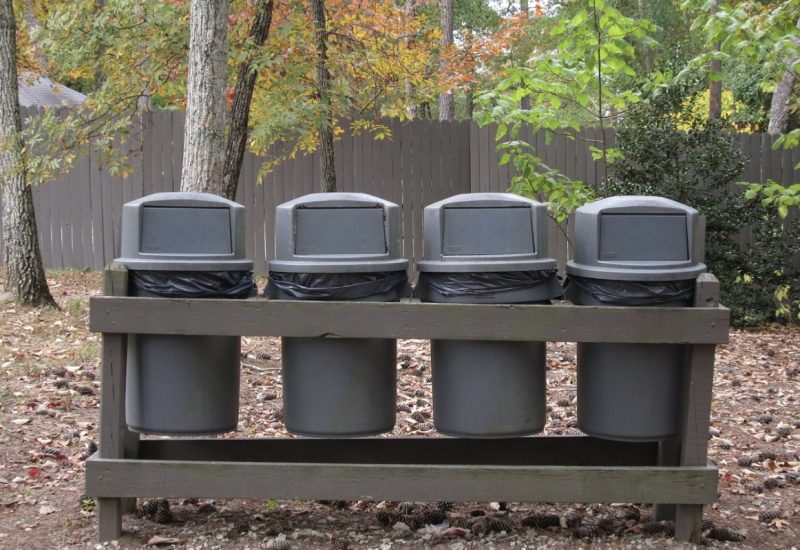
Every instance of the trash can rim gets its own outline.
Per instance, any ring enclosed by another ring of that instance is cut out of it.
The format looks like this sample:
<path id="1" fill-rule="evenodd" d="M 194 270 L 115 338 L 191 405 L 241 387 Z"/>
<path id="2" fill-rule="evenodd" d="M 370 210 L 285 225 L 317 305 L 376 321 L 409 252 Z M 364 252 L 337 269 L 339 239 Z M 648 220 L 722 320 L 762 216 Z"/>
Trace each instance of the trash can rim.
<path id="1" fill-rule="evenodd" d="M 557 261 L 551 258 L 531 259 L 513 259 L 509 256 L 500 255 L 482 258 L 478 256 L 465 256 L 461 259 L 451 261 L 423 260 L 416 263 L 417 271 L 424 272 L 434 272 L 438 273 L 455 272 L 461 273 L 468 272 L 494 272 L 517 271 L 533 271 L 557 269 L 558 265 Z"/>
<path id="2" fill-rule="evenodd" d="M 573 260 L 569 260 L 566 265 L 566 274 L 595 279 L 637 281 L 669 281 L 695 278 L 708 270 L 705 263 L 694 263 L 690 261 L 673 262 L 671 267 L 670 262 L 656 261 L 650 262 L 646 261 L 628 262 L 629 266 L 621 267 L 624 262 L 614 262 L 615 265 L 586 265 L 577 263 Z"/>

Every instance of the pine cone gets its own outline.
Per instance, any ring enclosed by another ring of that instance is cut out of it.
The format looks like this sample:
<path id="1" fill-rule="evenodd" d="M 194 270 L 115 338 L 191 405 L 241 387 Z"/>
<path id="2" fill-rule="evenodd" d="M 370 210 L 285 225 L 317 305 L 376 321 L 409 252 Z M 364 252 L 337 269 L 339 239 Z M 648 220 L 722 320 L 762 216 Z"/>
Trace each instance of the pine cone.
<path id="1" fill-rule="evenodd" d="M 418 423 L 426 423 L 427 419 L 421 412 L 417 411 L 411 414 L 411 418 L 415 420 Z"/>
<path id="2" fill-rule="evenodd" d="M 744 457 L 740 457 L 737 459 L 737 463 L 739 466 L 746 467 L 750 467 L 754 463 L 756 459 L 754 457 L 750 456 L 742 456 Z"/>
<path id="3" fill-rule="evenodd" d="M 348 507 L 348 501 L 342 500 L 333 500 L 330 505 L 332 508 L 340 510 Z"/>
<path id="4" fill-rule="evenodd" d="M 395 513 L 384 510 L 377 511 L 376 518 L 378 523 L 384 527 L 390 527 L 394 525 L 399 519 L 399 515 Z"/>
<path id="5" fill-rule="evenodd" d="M 345 539 L 335 539 L 332 544 L 331 549 L 334 550 L 347 550 L 350 548 L 350 544 L 349 540 Z"/>
<path id="6" fill-rule="evenodd" d="M 756 421 L 763 424 L 768 424 L 772 422 L 773 421 L 773 417 L 771 415 L 767 414 L 761 414 L 755 418 Z"/>
<path id="7" fill-rule="evenodd" d="M 57 457 L 61 455 L 62 454 L 60 450 L 56 448 L 52 447 L 46 447 L 46 448 L 42 450 L 41 454 L 52 457 Z"/>
<path id="8" fill-rule="evenodd" d="M 411 413 L 412 409 L 408 405 L 400 403 L 399 402 L 396 406 L 396 412 L 400 412 Z"/>
<path id="9" fill-rule="evenodd" d="M 568 511 L 564 516 L 564 524 L 567 528 L 571 529 L 575 529 L 581 526 L 582 520 L 580 516 L 576 512 L 572 511 Z"/>
<path id="10" fill-rule="evenodd" d="M 667 537 L 674 537 L 675 535 L 675 527 L 674 522 L 670 521 L 663 522 L 664 525 L 663 532 Z"/>
<path id="11" fill-rule="evenodd" d="M 431 431 L 435 429 L 435 427 L 432 423 L 426 422 L 422 422 L 424 423 L 421 423 L 416 426 L 417 430 L 422 431 Z"/>
<path id="12" fill-rule="evenodd" d="M 785 474 L 785 478 L 788 482 L 792 482 L 796 481 L 800 479 L 800 472 L 796 471 L 791 471 L 786 473 Z"/>
<path id="13" fill-rule="evenodd" d="M 208 502 L 203 504 L 198 508 L 198 512 L 202 514 L 207 514 L 209 515 L 217 512 L 218 511 L 217 507 L 213 504 Z"/>
<path id="14" fill-rule="evenodd" d="M 786 481 L 780 477 L 775 476 L 768 478 L 764 481 L 764 487 L 767 489 L 773 489 L 783 487 L 786 485 Z"/>
<path id="15" fill-rule="evenodd" d="M 410 502 L 401 502 L 397 507 L 397 512 L 402 515 L 408 515 L 414 513 L 414 504 Z"/>
<path id="16" fill-rule="evenodd" d="M 500 532 L 504 531 L 509 534 L 513 529 L 513 524 L 509 521 L 505 519 L 501 518 L 493 518 L 489 520 L 488 529 L 489 532 Z"/>
<path id="17" fill-rule="evenodd" d="M 778 426 L 780 427 L 776 428 L 776 433 L 782 437 L 786 437 L 790 436 L 792 431 L 790 427 L 786 426 Z"/>
<path id="18" fill-rule="evenodd" d="M 571 401 L 569 399 L 564 398 L 560 399 L 556 402 L 557 407 L 558 406 L 563 407 L 567 407 L 571 405 Z"/>
<path id="19" fill-rule="evenodd" d="M 276 391 L 272 390 L 266 390 L 262 395 L 262 399 L 266 401 L 269 401 L 274 400 L 278 398 L 278 394 Z"/>
<path id="20" fill-rule="evenodd" d="M 759 520 L 763 522 L 769 522 L 780 517 L 781 513 L 779 509 L 771 509 L 760 513 Z"/>
<path id="21" fill-rule="evenodd" d="M 262 351 L 257 354 L 257 358 L 261 360 L 267 360 L 271 359 L 271 355 L 270 353 L 265 351 Z"/>
<path id="22" fill-rule="evenodd" d="M 641 520 L 641 511 L 637 508 L 633 507 L 631 508 L 627 508 L 624 517 L 625 521 L 630 520 L 638 522 Z"/>
<path id="23" fill-rule="evenodd" d="M 432 404 L 431 403 L 425 399 L 421 398 L 420 398 L 416 400 L 416 406 L 421 407 L 428 407 Z"/>
<path id="24" fill-rule="evenodd" d="M 436 504 L 440 511 L 446 512 L 452 510 L 454 507 L 454 503 L 449 501 L 440 501 Z"/>
<path id="25" fill-rule="evenodd" d="M 94 391 L 91 387 L 85 386 L 80 386 L 75 388 L 78 394 L 79 394 L 83 396 L 90 396 L 94 395 Z"/>
<path id="26" fill-rule="evenodd" d="M 529 515 L 522 520 L 522 525 L 528 527 L 533 527 L 541 529 L 545 529 L 551 527 L 556 527 L 560 526 L 560 519 L 558 515 L 552 514 L 533 513 Z"/>
<path id="27" fill-rule="evenodd" d="M 439 525 L 445 522 L 447 518 L 445 514 L 440 510 L 437 509 L 433 510 L 425 511 L 421 516 L 421 520 L 424 525 Z"/>
<path id="28" fill-rule="evenodd" d="M 289 550 L 291 547 L 291 543 L 287 539 L 283 538 L 278 538 L 271 540 L 267 547 L 272 550 Z"/>
<path id="29" fill-rule="evenodd" d="M 477 537 L 487 533 L 489 530 L 489 520 L 485 517 L 480 517 L 475 519 L 471 524 L 470 529 L 473 535 Z"/>
<path id="30" fill-rule="evenodd" d="M 420 388 L 415 390 L 415 396 L 420 397 L 424 397 L 426 392 L 425 391 L 424 389 Z"/>
<path id="31" fill-rule="evenodd" d="M 726 528 L 711 528 L 706 535 L 709 539 L 726 542 L 742 542 L 746 540 L 746 536 Z"/>
<path id="32" fill-rule="evenodd" d="M 762 485 L 755 483 L 745 483 L 744 488 L 748 491 L 754 493 L 759 493 L 763 492 L 763 488 Z"/>
<path id="33" fill-rule="evenodd" d="M 773 452 L 769 451 L 764 451 L 759 453 L 758 457 L 758 461 L 775 460 L 777 459 L 777 455 Z"/>
<path id="34" fill-rule="evenodd" d="M 142 503 L 136 510 L 137 514 L 143 517 L 153 517 L 159 509 L 159 499 L 154 499 L 152 500 L 148 500 Z"/>
<path id="35" fill-rule="evenodd" d="M 573 538 L 584 539 L 592 539 L 596 538 L 600 536 L 600 532 L 595 526 L 591 525 L 588 525 L 577 528 L 572 534 Z"/>
<path id="36" fill-rule="evenodd" d="M 163 508 L 159 507 L 159 508 L 153 516 L 153 521 L 159 524 L 169 524 L 174 522 L 174 517 L 171 511 L 167 508 Z"/>
<path id="37" fill-rule="evenodd" d="M 70 386 L 69 385 L 68 381 L 64 378 L 57 378 L 54 384 L 57 389 L 66 389 Z"/>
<path id="38" fill-rule="evenodd" d="M 399 521 L 407 525 L 411 531 L 415 531 L 423 527 L 421 520 L 418 516 L 411 514 L 407 514 L 409 515 L 404 515 L 399 518 Z"/>

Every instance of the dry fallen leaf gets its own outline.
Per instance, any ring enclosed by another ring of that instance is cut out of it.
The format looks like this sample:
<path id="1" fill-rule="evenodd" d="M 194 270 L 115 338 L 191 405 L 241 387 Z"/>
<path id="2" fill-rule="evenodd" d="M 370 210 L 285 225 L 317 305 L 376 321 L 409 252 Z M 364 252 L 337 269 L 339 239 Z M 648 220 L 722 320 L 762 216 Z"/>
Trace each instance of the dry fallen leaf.
<path id="1" fill-rule="evenodd" d="M 40 507 L 38 511 L 40 515 L 48 515 L 57 511 L 57 509 L 51 505 L 46 503 Z"/>

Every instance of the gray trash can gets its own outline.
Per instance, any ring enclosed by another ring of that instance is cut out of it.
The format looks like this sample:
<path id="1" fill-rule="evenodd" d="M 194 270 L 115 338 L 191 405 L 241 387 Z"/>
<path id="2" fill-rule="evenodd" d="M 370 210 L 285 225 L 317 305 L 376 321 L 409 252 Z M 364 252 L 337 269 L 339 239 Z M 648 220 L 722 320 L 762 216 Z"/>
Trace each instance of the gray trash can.
<path id="1" fill-rule="evenodd" d="M 574 259 L 567 263 L 568 281 L 565 294 L 573 303 L 580 305 L 680 307 L 692 306 L 695 278 L 707 268 L 702 262 L 704 251 L 704 222 L 697 210 L 666 198 L 639 196 L 619 196 L 598 201 L 579 208 L 574 217 Z M 682 373 L 686 350 L 684 345 L 578 343 L 577 367 L 578 421 L 581 430 L 596 437 L 626 441 L 651 441 L 667 439 L 680 435 Z"/>
<path id="2" fill-rule="evenodd" d="M 287 300 L 395 301 L 410 294 L 407 272 L 408 262 L 401 255 L 400 207 L 377 197 L 359 193 L 318 193 L 304 196 L 278 206 L 276 213 L 276 258 L 269 262 L 269 278 L 266 293 L 269 298 Z M 282 345 L 284 422 L 287 430 L 296 435 L 350 437 L 373 435 L 392 430 L 395 424 L 396 386 L 396 339 L 324 338 L 283 337 Z"/>
<path id="3" fill-rule="evenodd" d="M 420 274 L 414 293 L 424 302 L 486 304 L 531 304 L 547 302 L 563 293 L 557 278 L 557 262 L 547 256 L 547 210 L 545 205 L 516 195 L 499 193 L 457 195 L 426 207 L 424 211 L 424 260 L 416 264 Z M 471 341 L 438 339 L 431 341 L 434 421 L 437 431 L 448 435 L 481 438 L 521 436 L 539 432 L 544 428 L 546 407 L 545 358 L 545 343 L 524 341 Z"/>
<path id="4" fill-rule="evenodd" d="M 129 295 L 145 297 L 194 298 L 217 297 L 244 298 L 255 292 L 252 261 L 245 259 L 244 207 L 214 195 L 202 193 L 157 193 L 125 204 L 122 211 L 121 256 L 116 261 L 126 265 L 129 271 Z M 157 335 L 129 335 L 126 386 L 126 420 L 130 430 L 156 434 L 211 434 L 235 430 L 238 423 L 240 347 L 240 337 Z"/>

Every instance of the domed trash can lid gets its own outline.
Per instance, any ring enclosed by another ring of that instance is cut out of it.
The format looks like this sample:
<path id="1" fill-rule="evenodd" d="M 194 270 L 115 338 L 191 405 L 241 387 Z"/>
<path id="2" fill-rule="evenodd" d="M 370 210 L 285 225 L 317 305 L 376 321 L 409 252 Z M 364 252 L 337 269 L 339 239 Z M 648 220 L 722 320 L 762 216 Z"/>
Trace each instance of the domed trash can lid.
<path id="1" fill-rule="evenodd" d="M 400 207 L 393 203 L 364 193 L 316 193 L 303 196 L 278 206 L 276 210 L 275 240 L 276 246 L 275 259 L 269 262 L 269 271 L 292 273 L 362 273 L 399 271 L 407 269 L 408 261 L 402 255 Z"/>
<path id="2" fill-rule="evenodd" d="M 245 208 L 241 205 L 213 194 L 200 193 L 166 192 L 149 195 L 124 204 L 122 212 L 121 239 L 121 256 L 115 260 L 134 270 L 169 271 L 244 271 L 253 269 L 253 261 L 246 259 L 244 218 Z"/>
<path id="3" fill-rule="evenodd" d="M 566 270 L 568 275 L 588 278 L 629 281 L 671 281 L 693 279 L 707 269 L 702 261 L 704 253 L 704 220 L 696 209 L 666 198 L 647 196 L 617 196 L 600 200 L 578 208 L 574 215 L 573 237 L 574 257 L 567 264 Z"/>

